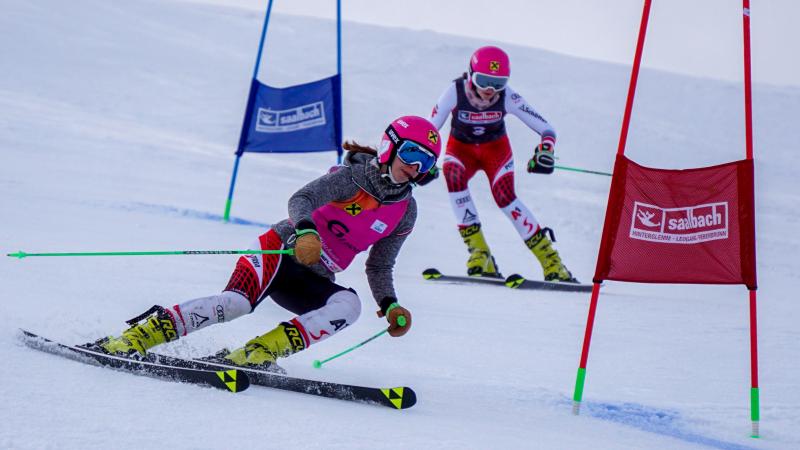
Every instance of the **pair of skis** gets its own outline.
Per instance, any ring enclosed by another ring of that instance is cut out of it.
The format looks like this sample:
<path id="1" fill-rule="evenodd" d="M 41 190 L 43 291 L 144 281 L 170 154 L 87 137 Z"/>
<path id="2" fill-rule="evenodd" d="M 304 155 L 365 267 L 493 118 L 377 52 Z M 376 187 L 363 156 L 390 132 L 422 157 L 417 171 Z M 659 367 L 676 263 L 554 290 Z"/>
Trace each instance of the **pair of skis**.
<path id="1" fill-rule="evenodd" d="M 518 274 L 513 274 L 505 278 L 499 277 L 477 276 L 466 276 L 448 275 L 442 274 L 438 269 L 430 268 L 423 271 L 423 279 L 444 282 L 450 282 L 458 284 L 465 283 L 472 283 L 505 286 L 512 289 L 533 290 L 559 291 L 566 292 L 591 292 L 593 285 L 587 284 L 564 282 L 554 282 L 534 280 L 527 279 Z"/>
<path id="2" fill-rule="evenodd" d="M 247 368 L 204 360 L 179 358 L 151 353 L 143 360 L 115 355 L 110 355 L 86 346 L 76 345 L 68 345 L 52 341 L 29 331 L 22 330 L 21 340 L 29 347 L 82 362 L 111 368 L 131 373 L 169 380 L 207 386 L 236 393 L 246 390 L 251 384 L 260 386 L 349 401 L 380 405 L 395 409 L 406 409 L 412 407 L 416 402 L 416 393 L 410 387 L 376 388 L 312 380 L 292 377 L 268 371 Z"/>
<path id="3" fill-rule="evenodd" d="M 410 387 L 376 388 L 312 380 L 292 377 L 268 371 L 242 367 L 209 360 L 179 358 L 151 353 L 143 360 L 122 356 L 108 354 L 88 346 L 62 344 L 22 329 L 22 341 L 30 347 L 86 363 L 113 368 L 121 371 L 175 381 L 207 386 L 235 393 L 241 392 L 254 385 L 343 400 L 380 405 L 395 409 L 408 409 L 416 403 L 416 393 Z M 424 270 L 423 277 L 427 280 L 458 283 L 478 283 L 504 286 L 516 289 L 531 289 L 574 292 L 590 292 L 593 286 L 585 284 L 529 280 L 517 274 L 505 278 L 456 276 L 443 274 L 435 268 Z"/>

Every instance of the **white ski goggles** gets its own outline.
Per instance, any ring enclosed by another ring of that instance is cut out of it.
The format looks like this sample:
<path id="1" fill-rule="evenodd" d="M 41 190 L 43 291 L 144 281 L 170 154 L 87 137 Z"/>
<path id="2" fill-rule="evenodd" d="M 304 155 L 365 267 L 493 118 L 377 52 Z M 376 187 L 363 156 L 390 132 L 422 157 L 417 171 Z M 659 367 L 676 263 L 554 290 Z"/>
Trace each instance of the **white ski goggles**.
<path id="1" fill-rule="evenodd" d="M 496 91 L 500 91 L 506 88 L 509 77 L 487 75 L 477 72 L 473 72 L 471 76 L 471 80 L 474 85 L 481 89 L 493 89 Z"/>

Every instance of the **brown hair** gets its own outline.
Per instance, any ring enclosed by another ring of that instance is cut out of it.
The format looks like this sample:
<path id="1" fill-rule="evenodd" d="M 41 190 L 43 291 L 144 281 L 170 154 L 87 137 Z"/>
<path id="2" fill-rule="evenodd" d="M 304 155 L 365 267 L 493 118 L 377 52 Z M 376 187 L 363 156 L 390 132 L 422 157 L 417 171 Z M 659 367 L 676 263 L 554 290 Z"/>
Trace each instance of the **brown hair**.
<path id="1" fill-rule="evenodd" d="M 376 148 L 368 146 L 364 146 L 359 144 L 354 141 L 345 141 L 342 145 L 343 149 L 344 149 L 351 153 L 365 153 L 373 156 L 377 156 L 378 152 Z"/>

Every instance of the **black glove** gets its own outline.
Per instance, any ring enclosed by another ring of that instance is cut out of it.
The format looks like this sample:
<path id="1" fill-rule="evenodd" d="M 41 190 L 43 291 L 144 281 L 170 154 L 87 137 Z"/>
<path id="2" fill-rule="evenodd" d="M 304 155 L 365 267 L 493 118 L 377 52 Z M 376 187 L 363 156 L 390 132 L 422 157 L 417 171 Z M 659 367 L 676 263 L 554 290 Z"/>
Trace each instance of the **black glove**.
<path id="1" fill-rule="evenodd" d="M 554 150 L 552 145 L 548 143 L 541 143 L 536 148 L 533 156 L 529 161 L 527 167 L 527 172 L 532 173 L 551 174 L 554 170 L 555 159 L 554 156 Z"/>
<path id="2" fill-rule="evenodd" d="M 440 171 L 435 164 L 428 172 L 421 174 L 415 178 L 414 183 L 419 186 L 424 186 L 435 180 L 439 177 Z"/>
<path id="3" fill-rule="evenodd" d="M 392 337 L 400 337 L 407 333 L 411 326 L 412 320 L 410 312 L 405 308 L 399 305 L 396 298 L 392 297 L 385 297 L 380 303 L 380 309 L 377 313 L 378 317 L 385 317 L 389 323 L 388 332 Z"/>

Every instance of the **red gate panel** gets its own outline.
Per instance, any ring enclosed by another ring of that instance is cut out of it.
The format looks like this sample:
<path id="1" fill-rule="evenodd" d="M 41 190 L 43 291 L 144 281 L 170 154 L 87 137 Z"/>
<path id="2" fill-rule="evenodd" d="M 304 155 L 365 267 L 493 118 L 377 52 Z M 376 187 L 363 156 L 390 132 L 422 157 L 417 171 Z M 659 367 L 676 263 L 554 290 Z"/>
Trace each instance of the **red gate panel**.
<path id="1" fill-rule="evenodd" d="M 618 155 L 616 160 L 601 244 L 594 281 L 610 280 L 657 283 L 745 284 L 752 289 L 756 289 L 753 181 L 753 160 L 743 160 L 710 167 L 681 170 L 654 169 L 639 165 L 622 155 Z"/>

